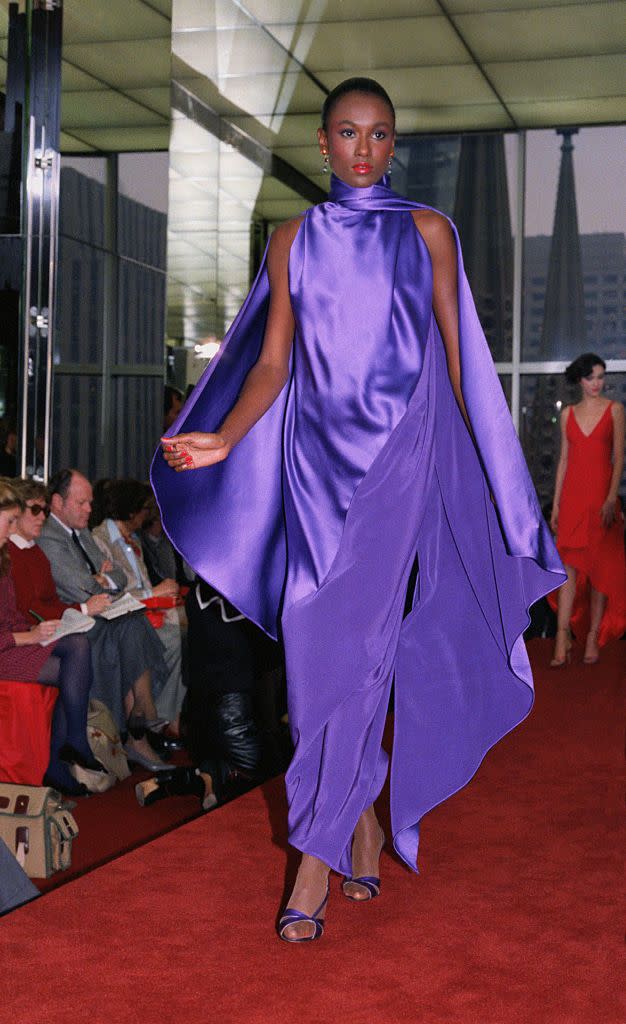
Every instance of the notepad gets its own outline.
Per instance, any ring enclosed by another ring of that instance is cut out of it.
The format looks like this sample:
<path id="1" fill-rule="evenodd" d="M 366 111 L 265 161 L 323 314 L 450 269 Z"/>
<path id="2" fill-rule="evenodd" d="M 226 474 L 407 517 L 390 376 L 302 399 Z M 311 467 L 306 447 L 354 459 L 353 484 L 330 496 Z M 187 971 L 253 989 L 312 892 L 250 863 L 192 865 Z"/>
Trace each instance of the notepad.
<path id="1" fill-rule="evenodd" d="M 109 606 L 100 613 L 101 617 L 107 620 L 112 620 L 118 617 L 134 611 L 145 611 L 145 606 L 138 600 L 130 594 L 126 593 L 116 600 Z"/>
<path id="2" fill-rule="evenodd" d="M 68 635 L 81 633 L 89 631 L 95 624 L 95 619 L 89 615 L 85 615 L 76 609 L 69 608 L 64 611 L 59 624 L 53 636 L 39 644 L 44 647 Z"/>

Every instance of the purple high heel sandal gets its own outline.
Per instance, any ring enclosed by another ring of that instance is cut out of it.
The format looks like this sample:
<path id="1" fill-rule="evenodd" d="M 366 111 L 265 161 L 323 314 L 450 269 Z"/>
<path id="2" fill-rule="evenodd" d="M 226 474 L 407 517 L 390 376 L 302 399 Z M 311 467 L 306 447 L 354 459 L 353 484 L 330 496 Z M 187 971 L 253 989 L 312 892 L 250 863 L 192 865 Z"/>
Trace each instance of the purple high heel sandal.
<path id="1" fill-rule="evenodd" d="M 278 926 L 278 935 L 283 941 L 293 943 L 311 942 L 322 937 L 324 930 L 324 918 L 320 918 L 320 914 L 324 911 L 329 897 L 329 885 L 327 885 L 326 894 L 323 901 L 314 913 L 310 916 L 300 911 L 288 907 L 280 918 Z M 299 922 L 305 922 L 314 924 L 314 932 L 309 936 L 291 938 L 285 935 L 286 929 L 291 925 Z"/>
<path id="2" fill-rule="evenodd" d="M 373 876 L 359 876 L 361 877 L 347 878 L 343 881 L 342 886 L 343 894 L 349 899 L 355 902 L 366 902 L 380 895 L 380 878 Z M 361 886 L 368 892 L 368 896 L 361 898 L 346 891 L 346 887 L 350 882 Z"/>

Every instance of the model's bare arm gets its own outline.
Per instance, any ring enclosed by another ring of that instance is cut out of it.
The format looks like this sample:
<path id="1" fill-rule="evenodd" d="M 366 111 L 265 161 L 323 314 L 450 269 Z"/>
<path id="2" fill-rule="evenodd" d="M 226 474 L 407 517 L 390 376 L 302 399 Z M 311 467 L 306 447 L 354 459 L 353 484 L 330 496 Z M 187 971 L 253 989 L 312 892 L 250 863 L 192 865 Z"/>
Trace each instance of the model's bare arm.
<path id="1" fill-rule="evenodd" d="M 447 219 L 435 211 L 429 210 L 414 210 L 413 219 L 427 246 L 431 257 L 433 276 L 433 309 L 445 347 L 449 377 L 460 410 L 471 432 L 471 428 L 462 392 L 459 338 L 457 253 L 453 231 Z"/>
<path id="2" fill-rule="evenodd" d="M 613 402 L 611 412 L 613 424 L 613 467 L 610 485 L 607 497 L 601 508 L 601 517 L 605 527 L 610 527 L 615 517 L 615 505 L 624 465 L 625 427 L 625 419 L 624 408 L 620 402 Z"/>
<path id="3" fill-rule="evenodd" d="M 290 356 L 295 326 L 289 294 L 288 267 L 290 248 L 303 218 L 299 217 L 280 226 L 273 232 L 268 251 L 268 272 L 270 287 L 270 304 L 262 349 L 258 359 L 248 374 L 237 401 L 221 425 L 215 433 L 190 432 L 162 439 L 164 456 L 169 465 L 178 471 L 208 466 L 223 460 L 271 406 L 282 390 L 288 378 Z"/>
<path id="4" fill-rule="evenodd" d="M 568 456 L 567 424 L 570 413 L 570 407 L 566 407 L 561 414 L 560 421 L 560 455 L 556 475 L 554 496 L 552 506 L 550 526 L 554 533 L 557 533 L 560 502 L 563 484 L 567 468 Z"/>

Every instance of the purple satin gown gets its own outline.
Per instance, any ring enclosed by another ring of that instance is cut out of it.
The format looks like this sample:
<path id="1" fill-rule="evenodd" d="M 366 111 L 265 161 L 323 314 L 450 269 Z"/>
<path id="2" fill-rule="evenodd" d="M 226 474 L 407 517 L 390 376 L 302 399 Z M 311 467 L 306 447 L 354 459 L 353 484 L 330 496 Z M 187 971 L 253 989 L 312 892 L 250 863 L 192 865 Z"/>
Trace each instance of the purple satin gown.
<path id="1" fill-rule="evenodd" d="M 296 750 L 286 777 L 291 844 L 349 875 L 351 836 L 360 814 L 379 794 L 389 766 L 381 745 L 391 685 L 395 679 L 395 723 L 391 775 L 391 812 L 395 848 L 410 867 L 416 868 L 420 817 L 469 781 L 488 749 L 527 715 L 533 702 L 532 678 L 522 637 L 531 604 L 564 581 L 563 569 L 540 510 L 459 258 L 459 334 L 463 392 L 475 440 L 474 444 L 457 406 L 448 375 L 444 347 L 432 310 L 432 270 L 428 250 L 410 215 L 418 205 L 395 195 L 386 182 L 358 190 L 333 177 L 329 201 L 307 211 L 293 244 L 289 264 L 290 293 L 296 326 L 289 382 L 271 408 L 221 465 L 176 475 L 156 452 L 151 475 L 168 535 L 187 561 L 246 615 L 274 637 L 282 628 L 287 664 L 289 719 Z M 216 430 L 232 406 L 262 344 L 270 293 L 265 262 L 241 311 L 171 432 Z M 402 619 L 409 576 L 416 555 L 419 571 L 411 612 Z"/>

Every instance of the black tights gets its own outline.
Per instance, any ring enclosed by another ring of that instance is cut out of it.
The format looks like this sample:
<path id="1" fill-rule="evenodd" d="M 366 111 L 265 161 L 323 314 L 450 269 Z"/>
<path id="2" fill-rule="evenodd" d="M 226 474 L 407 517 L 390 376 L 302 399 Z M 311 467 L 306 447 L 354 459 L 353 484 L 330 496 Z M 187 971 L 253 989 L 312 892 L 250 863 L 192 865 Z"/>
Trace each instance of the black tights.
<path id="1" fill-rule="evenodd" d="M 86 731 L 88 703 L 92 680 L 91 650 L 89 640 L 83 635 L 68 635 L 55 644 L 53 652 L 41 669 L 38 682 L 58 687 L 59 693 L 54 712 L 52 727 L 49 773 L 60 782 L 73 779 L 65 763 L 59 760 L 59 751 L 65 743 L 69 743 L 83 755 L 91 757 Z"/>

